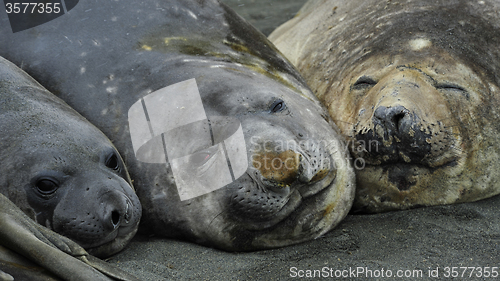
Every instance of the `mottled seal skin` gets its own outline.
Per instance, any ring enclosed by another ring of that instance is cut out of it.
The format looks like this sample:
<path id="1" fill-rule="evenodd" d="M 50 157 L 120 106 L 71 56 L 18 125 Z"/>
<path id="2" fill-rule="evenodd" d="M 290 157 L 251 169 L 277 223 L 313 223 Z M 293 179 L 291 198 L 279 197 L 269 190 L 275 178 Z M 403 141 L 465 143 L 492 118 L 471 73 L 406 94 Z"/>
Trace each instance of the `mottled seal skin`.
<path id="1" fill-rule="evenodd" d="M 498 12 L 499 2 L 490 1 L 364 1 L 309 1 L 296 17 L 275 30 L 269 37 L 298 69 L 308 84 L 324 104 L 344 135 L 349 138 L 350 149 L 356 167 L 357 187 L 354 208 L 361 211 L 376 212 L 422 206 L 474 201 L 492 196 L 499 193 L 499 122 L 499 78 L 500 54 L 497 47 L 500 40 Z"/>
<path id="2" fill-rule="evenodd" d="M 131 186 L 129 176 L 117 151 L 106 136 L 61 100 L 49 92 L 25 73 L 7 60 L 0 58 L 0 160 L 0 191 L 30 217 L 42 225 L 77 242 L 91 253 L 98 256 L 108 256 L 121 250 L 132 238 L 137 231 L 141 214 L 140 203 Z"/>
<path id="3" fill-rule="evenodd" d="M 67 102 L 109 136 L 124 157 L 143 207 L 142 229 L 152 234 L 185 239 L 231 251 L 241 251 L 280 247 L 316 238 L 334 227 L 347 213 L 351 207 L 354 194 L 354 172 L 341 145 L 339 135 L 325 111 L 294 69 L 262 35 L 227 7 L 215 1 L 128 1 L 82 2 L 65 16 L 25 32 L 13 34 L 5 26 L 0 28 L 7 43 L 0 45 L 0 53 L 16 63 Z M 242 125 L 248 157 L 248 170 L 235 181 L 213 192 L 184 201 L 180 200 L 170 165 L 144 163 L 137 160 L 132 147 L 127 117 L 128 109 L 143 97 L 159 89 L 195 78 L 207 116 L 229 116 L 237 118 Z M 290 164 L 287 169 L 269 164 L 275 160 Z"/>

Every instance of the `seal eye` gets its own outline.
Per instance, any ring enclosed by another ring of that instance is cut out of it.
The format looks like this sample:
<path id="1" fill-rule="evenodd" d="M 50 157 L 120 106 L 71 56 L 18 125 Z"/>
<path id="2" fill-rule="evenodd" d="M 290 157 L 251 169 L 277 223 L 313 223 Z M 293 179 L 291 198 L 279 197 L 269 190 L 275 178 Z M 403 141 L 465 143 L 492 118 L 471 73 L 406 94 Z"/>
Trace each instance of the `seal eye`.
<path id="1" fill-rule="evenodd" d="M 107 167 L 112 169 L 115 170 L 119 170 L 120 167 L 119 166 L 118 158 L 117 158 L 116 154 L 113 153 L 106 161 L 106 163 L 105 163 Z"/>
<path id="2" fill-rule="evenodd" d="M 436 89 L 440 89 L 451 90 L 465 92 L 465 89 L 460 86 L 453 84 L 449 84 L 445 83 L 443 84 L 439 84 L 435 86 Z"/>
<path id="3" fill-rule="evenodd" d="M 199 165 L 203 165 L 206 161 L 210 159 L 211 155 L 209 153 L 203 152 L 199 152 L 201 153 L 197 153 L 191 156 L 190 160 L 191 160 L 193 164 Z"/>
<path id="4" fill-rule="evenodd" d="M 54 180 L 46 178 L 41 178 L 36 182 L 35 186 L 40 193 L 44 195 L 49 195 L 53 193 L 58 189 L 59 185 Z"/>
<path id="5" fill-rule="evenodd" d="M 353 84 L 353 88 L 356 89 L 364 89 L 370 87 L 371 87 L 377 84 L 377 82 L 372 79 L 371 78 L 366 76 L 362 76 Z"/>
<path id="6" fill-rule="evenodd" d="M 201 151 L 196 152 L 191 155 L 189 159 L 190 163 L 191 164 L 195 167 L 203 166 L 204 165 L 209 162 L 213 162 L 209 160 L 211 160 L 217 154 L 219 150 L 219 146 L 215 146 L 207 148 Z"/>
<path id="7" fill-rule="evenodd" d="M 278 99 L 272 104 L 270 108 L 271 108 L 271 112 L 274 113 L 280 112 L 285 109 L 286 106 L 284 101 L 280 99 Z"/>

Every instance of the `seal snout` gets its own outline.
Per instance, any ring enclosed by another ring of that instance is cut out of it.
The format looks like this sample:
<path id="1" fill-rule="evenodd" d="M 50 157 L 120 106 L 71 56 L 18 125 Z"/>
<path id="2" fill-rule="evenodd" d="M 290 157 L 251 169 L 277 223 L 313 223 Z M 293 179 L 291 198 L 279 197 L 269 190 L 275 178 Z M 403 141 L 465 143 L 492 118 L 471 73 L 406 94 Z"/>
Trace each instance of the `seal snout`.
<path id="1" fill-rule="evenodd" d="M 263 178 L 276 184 L 279 186 L 286 186 L 291 184 L 298 179 L 298 173 L 302 156 L 292 150 L 288 150 L 283 152 L 276 152 L 272 151 L 255 154 L 253 160 L 254 167 L 258 169 Z"/>
<path id="2" fill-rule="evenodd" d="M 316 194 L 328 186 L 335 179 L 337 170 L 333 160 L 328 149 L 328 142 L 314 141 L 310 139 L 297 142 L 291 142 L 287 144 L 284 152 L 283 149 L 258 151 L 253 156 L 253 165 L 259 172 L 258 180 L 266 189 L 273 190 L 278 190 L 287 187 L 298 191 L 303 198 Z"/>
<path id="3" fill-rule="evenodd" d="M 411 118 L 408 110 L 404 106 L 400 106 L 390 107 L 381 106 L 376 109 L 374 113 L 374 122 L 380 124 L 384 127 L 385 130 L 389 131 L 389 130 L 395 133 L 400 132 L 400 128 L 403 132 L 409 129 L 409 124 L 411 127 Z"/>
<path id="4" fill-rule="evenodd" d="M 54 212 L 53 220 L 54 230 L 70 238 L 95 255 L 104 256 L 112 254 L 118 251 L 130 240 L 137 230 L 141 214 L 141 209 L 139 200 L 128 183 L 119 177 L 112 177 L 112 181 L 104 183 L 84 184 L 84 188 L 72 189 L 72 197 L 66 197 L 57 207 Z"/>
<path id="5" fill-rule="evenodd" d="M 298 207 L 305 198 L 316 194 L 330 186 L 336 176 L 336 172 L 331 155 L 322 144 L 300 143 L 291 140 L 286 146 L 279 143 L 270 143 L 253 152 L 252 159 L 252 172 L 247 173 L 250 177 L 252 184 L 246 184 L 238 187 L 232 197 L 232 206 L 240 213 L 244 213 L 246 218 L 262 223 L 268 227 L 280 221 L 285 218 Z"/>
<path id="6" fill-rule="evenodd" d="M 129 220 L 130 205 L 127 199 L 124 195 L 118 194 L 114 194 L 106 197 L 104 202 L 106 203 L 100 204 L 104 206 L 103 217 L 104 227 L 107 229 L 112 231 L 118 228 L 123 224 L 126 224 Z"/>
<path id="7" fill-rule="evenodd" d="M 365 134 L 359 134 L 356 138 L 364 143 L 376 143 L 375 149 L 370 150 L 368 156 L 375 157 L 382 160 L 383 163 L 397 162 L 410 163 L 420 163 L 431 150 L 431 144 L 427 141 L 432 135 L 421 129 L 421 119 L 415 112 L 401 105 L 393 106 L 380 106 L 375 109 L 372 121 L 374 126 L 374 130 Z"/>
<path id="8" fill-rule="evenodd" d="M 283 152 L 271 152 L 259 153 L 254 156 L 254 167 L 259 170 L 263 180 L 270 183 L 269 187 L 278 186 L 278 187 L 289 186 L 295 183 L 304 184 L 308 184 L 317 182 L 325 178 L 329 171 L 328 167 L 323 167 L 324 161 L 321 160 L 322 155 L 314 155 L 311 153 L 299 153 L 292 150 L 288 150 Z"/>

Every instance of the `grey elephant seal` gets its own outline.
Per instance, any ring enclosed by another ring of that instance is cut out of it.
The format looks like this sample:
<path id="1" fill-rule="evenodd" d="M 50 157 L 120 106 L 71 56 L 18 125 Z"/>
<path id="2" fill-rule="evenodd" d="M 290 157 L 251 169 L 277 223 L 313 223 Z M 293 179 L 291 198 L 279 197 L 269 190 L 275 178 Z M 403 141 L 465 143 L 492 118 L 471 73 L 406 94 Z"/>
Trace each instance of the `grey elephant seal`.
<path id="1" fill-rule="evenodd" d="M 499 10 L 497 1 L 309 1 L 296 17 L 275 30 L 269 37 L 298 69 L 315 93 L 327 106 L 331 115 L 349 141 L 350 149 L 357 165 L 357 189 L 354 208 L 374 212 L 422 206 L 474 201 L 500 193 L 498 156 L 500 147 L 497 142 L 499 134 L 499 83 L 498 72 L 500 54 L 497 47 L 500 40 L 499 20 L 494 11 Z"/>
<path id="2" fill-rule="evenodd" d="M 0 57 L 0 160 L 0 192 L 38 223 L 56 232 L 73 240 L 93 254 L 99 256 L 111 255 L 122 249 L 131 239 L 137 231 L 141 213 L 140 203 L 131 186 L 129 176 L 117 151 L 106 136 L 61 100 L 49 92 L 16 66 Z"/>
<path id="3" fill-rule="evenodd" d="M 110 137 L 122 155 L 129 170 L 143 207 L 142 229 L 147 233 L 185 239 L 231 251 L 241 251 L 280 247 L 313 239 L 328 231 L 343 219 L 351 207 L 354 194 L 354 173 L 340 142 L 340 136 L 332 126 L 328 115 L 294 69 L 262 35 L 227 7 L 215 1 L 128 1 L 82 2 L 66 15 L 25 32 L 11 33 L 6 26 L 0 28 L 7 43 L 0 46 L 0 53 L 18 64 L 50 90 L 56 93 Z"/>

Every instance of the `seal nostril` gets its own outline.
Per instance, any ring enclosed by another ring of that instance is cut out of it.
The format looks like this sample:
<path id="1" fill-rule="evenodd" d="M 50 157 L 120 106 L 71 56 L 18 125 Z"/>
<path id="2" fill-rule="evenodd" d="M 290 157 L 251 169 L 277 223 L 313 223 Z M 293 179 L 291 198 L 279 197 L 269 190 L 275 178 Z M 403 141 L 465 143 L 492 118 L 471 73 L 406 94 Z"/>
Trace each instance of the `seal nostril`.
<path id="1" fill-rule="evenodd" d="M 400 122 L 405 116 L 405 112 L 401 111 L 401 112 L 394 115 L 393 118 L 393 122 L 397 131 L 399 131 L 400 123 Z"/>
<path id="2" fill-rule="evenodd" d="M 112 211 L 111 218 L 111 222 L 114 228 L 116 228 L 118 225 L 120 221 L 120 215 L 118 211 Z"/>
<path id="3" fill-rule="evenodd" d="M 405 116 L 407 116 L 409 112 L 406 108 L 402 106 L 388 107 L 381 106 L 376 109 L 374 113 L 374 117 L 380 125 L 381 125 L 387 130 L 392 130 L 399 131 L 401 123 Z"/>

